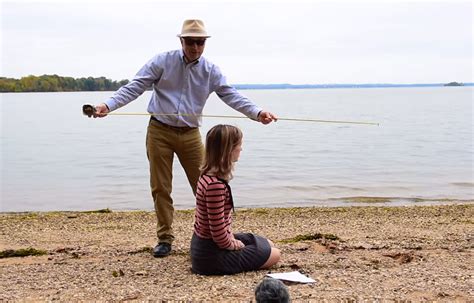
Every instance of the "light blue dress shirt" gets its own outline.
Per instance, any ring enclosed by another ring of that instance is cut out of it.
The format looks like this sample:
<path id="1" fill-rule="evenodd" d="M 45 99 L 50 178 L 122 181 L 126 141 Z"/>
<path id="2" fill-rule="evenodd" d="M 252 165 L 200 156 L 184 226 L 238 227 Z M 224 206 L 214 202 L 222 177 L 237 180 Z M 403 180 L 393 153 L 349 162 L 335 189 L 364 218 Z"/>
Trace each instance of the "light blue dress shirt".
<path id="1" fill-rule="evenodd" d="M 139 97 L 147 89 L 153 86 L 153 92 L 147 109 L 150 114 L 182 114 L 201 115 L 206 102 L 210 94 L 214 92 L 229 106 L 256 121 L 261 109 L 227 83 L 225 78 L 218 67 L 203 57 L 194 62 L 187 64 L 184 59 L 182 50 L 175 50 L 156 55 L 141 68 L 131 82 L 123 86 L 109 99 L 105 102 L 111 111 L 118 109 Z M 183 127 L 183 126 L 196 127 L 201 126 L 201 116 L 165 116 L 155 115 L 157 119 L 169 125 Z"/>

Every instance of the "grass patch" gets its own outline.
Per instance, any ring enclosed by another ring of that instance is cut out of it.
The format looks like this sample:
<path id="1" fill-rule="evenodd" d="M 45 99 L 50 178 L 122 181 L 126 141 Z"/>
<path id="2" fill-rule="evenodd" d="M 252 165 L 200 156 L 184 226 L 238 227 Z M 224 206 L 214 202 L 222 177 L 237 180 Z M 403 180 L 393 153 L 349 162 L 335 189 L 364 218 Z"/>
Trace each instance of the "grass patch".
<path id="1" fill-rule="evenodd" d="M 269 214 L 269 210 L 264 208 L 258 208 L 256 210 L 255 208 L 252 212 L 255 214 L 260 215 L 265 215 Z"/>
<path id="2" fill-rule="evenodd" d="M 181 256 L 188 256 L 189 254 L 189 252 L 185 250 L 179 250 L 172 252 L 172 255 Z"/>
<path id="3" fill-rule="evenodd" d="M 123 276 L 125 275 L 123 271 L 122 270 L 122 269 L 117 270 L 119 271 L 113 270 L 112 272 L 112 276 L 115 277 Z"/>
<path id="4" fill-rule="evenodd" d="M 322 239 L 335 240 L 340 240 L 338 239 L 340 238 L 335 235 L 331 234 L 327 234 L 315 233 L 316 234 L 312 234 L 298 235 L 292 238 L 284 239 L 277 242 L 284 243 L 294 243 L 304 241 L 310 241 Z"/>
<path id="5" fill-rule="evenodd" d="M 26 220 L 35 219 L 39 218 L 39 217 L 38 213 L 21 213 L 19 217 L 17 218 L 20 220 Z"/>
<path id="6" fill-rule="evenodd" d="M 94 210 L 88 211 L 84 211 L 80 213 L 113 213 L 111 212 L 113 211 L 108 208 L 104 209 Z"/>
<path id="7" fill-rule="evenodd" d="M 0 254 L 0 258 L 20 257 L 33 256 L 39 256 L 48 254 L 48 252 L 44 250 L 40 250 L 33 248 L 27 248 L 27 249 L 7 250 L 1 251 Z"/>
<path id="8" fill-rule="evenodd" d="M 129 252 L 129 254 L 134 255 L 134 254 L 145 253 L 150 253 L 150 255 L 153 251 L 153 248 L 151 247 L 144 247 L 142 248 L 141 248 L 137 250 Z"/>
<path id="9" fill-rule="evenodd" d="M 346 201 L 354 203 L 388 203 L 392 201 L 391 198 L 385 197 L 348 197 L 343 199 L 346 200 Z"/>
<path id="10" fill-rule="evenodd" d="M 185 209 L 181 210 L 177 210 L 178 213 L 181 213 L 186 215 L 193 214 L 194 214 L 194 209 Z"/>

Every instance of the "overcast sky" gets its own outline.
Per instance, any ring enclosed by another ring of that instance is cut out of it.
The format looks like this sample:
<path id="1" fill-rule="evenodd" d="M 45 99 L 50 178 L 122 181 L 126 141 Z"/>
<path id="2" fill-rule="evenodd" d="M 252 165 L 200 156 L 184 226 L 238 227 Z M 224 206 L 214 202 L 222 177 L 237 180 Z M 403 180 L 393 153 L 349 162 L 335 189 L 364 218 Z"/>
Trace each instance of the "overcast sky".
<path id="1" fill-rule="evenodd" d="M 131 79 L 144 63 L 156 53 L 179 48 L 179 41 L 176 36 L 181 30 L 182 21 L 187 18 L 201 18 L 205 23 L 211 37 L 206 44 L 204 56 L 220 66 L 230 83 L 290 83 L 294 84 L 361 83 L 434 83 L 455 81 L 472 82 L 473 57 L 472 48 L 473 8 L 472 1 L 315 1 L 286 0 L 282 1 L 227 1 L 223 0 L 191 1 L 164 0 L 138 1 L 3 1 L 1 5 L 2 63 L 1 76 L 18 78 L 28 75 L 55 74 L 74 77 L 103 76 L 114 80 Z"/>

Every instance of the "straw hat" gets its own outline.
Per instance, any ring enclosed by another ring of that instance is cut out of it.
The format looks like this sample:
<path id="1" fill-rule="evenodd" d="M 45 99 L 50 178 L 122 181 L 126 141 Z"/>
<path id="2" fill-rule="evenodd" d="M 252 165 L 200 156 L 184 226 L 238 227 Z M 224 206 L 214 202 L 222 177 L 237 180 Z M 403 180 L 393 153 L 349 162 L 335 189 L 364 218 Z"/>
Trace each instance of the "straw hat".
<path id="1" fill-rule="evenodd" d="M 181 34 L 176 35 L 179 37 L 202 37 L 207 38 L 212 37 L 207 34 L 203 21 L 196 19 L 188 19 L 190 20 L 185 20 L 183 23 Z"/>

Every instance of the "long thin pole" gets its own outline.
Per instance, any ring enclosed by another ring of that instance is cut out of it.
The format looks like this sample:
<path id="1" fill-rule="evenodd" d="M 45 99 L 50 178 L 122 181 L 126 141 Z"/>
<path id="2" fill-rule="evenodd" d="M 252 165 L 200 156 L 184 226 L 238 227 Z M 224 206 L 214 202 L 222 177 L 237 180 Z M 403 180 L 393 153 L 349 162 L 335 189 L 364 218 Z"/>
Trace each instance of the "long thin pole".
<path id="1" fill-rule="evenodd" d="M 184 113 L 176 114 L 156 114 L 150 113 L 128 112 L 112 112 L 107 115 L 126 116 L 133 116 L 144 115 L 148 116 L 152 115 L 157 116 L 190 116 L 199 117 L 220 118 L 243 119 L 250 119 L 245 116 L 223 115 L 209 115 L 203 114 L 199 115 L 195 114 L 188 114 Z M 371 122 L 350 121 L 334 120 L 307 119 L 291 118 L 278 118 L 278 120 L 285 121 L 308 122 L 325 123 L 352 124 L 375 125 L 379 126 L 379 123 Z"/>

